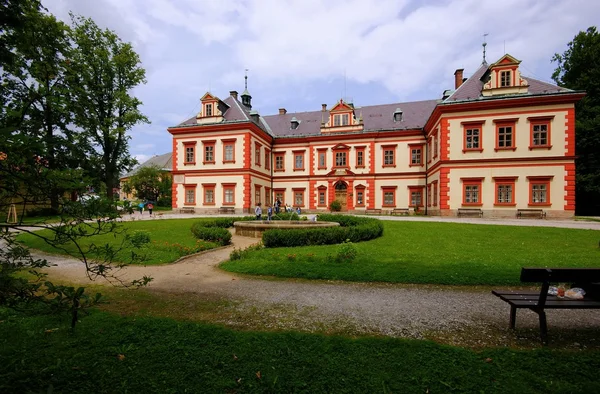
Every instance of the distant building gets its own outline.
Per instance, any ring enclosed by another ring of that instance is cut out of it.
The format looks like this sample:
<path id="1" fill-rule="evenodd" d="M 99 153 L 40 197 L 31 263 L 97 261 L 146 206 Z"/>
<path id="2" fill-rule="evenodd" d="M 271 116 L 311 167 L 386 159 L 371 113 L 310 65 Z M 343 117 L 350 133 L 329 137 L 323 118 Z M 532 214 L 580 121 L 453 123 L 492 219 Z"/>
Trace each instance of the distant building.
<path id="1" fill-rule="evenodd" d="M 129 180 L 131 176 L 137 173 L 141 168 L 154 166 L 166 172 L 171 172 L 173 168 L 172 161 L 173 152 L 171 152 L 160 155 L 156 155 L 141 164 L 133 170 L 127 173 L 120 178 L 120 198 L 130 200 L 135 198 L 132 193 L 125 193 L 123 187 L 125 183 Z"/>
<path id="2" fill-rule="evenodd" d="M 289 113 L 282 107 L 276 115 L 262 116 L 252 110 L 251 97 L 246 88 L 240 99 L 234 90 L 224 101 L 208 92 L 201 99 L 201 112 L 196 116 L 168 129 L 173 137 L 173 207 L 194 206 L 197 212 L 217 212 L 220 207 L 234 207 L 237 212 L 249 212 L 256 203 L 271 204 L 277 199 L 305 211 L 327 211 L 331 201 L 340 200 L 343 211 L 360 213 L 368 209 L 416 208 L 431 215 L 456 215 L 459 208 L 478 208 L 489 217 L 515 217 L 516 209 L 541 208 L 551 217 L 571 217 L 575 209 L 575 118 L 574 105 L 584 94 L 520 75 L 520 61 L 507 54 L 491 65 L 484 63 L 469 79 L 463 80 L 463 70 L 455 70 L 455 90 L 446 91 L 441 99 L 360 107 L 340 99 L 330 109 L 324 103 L 320 111 Z"/>

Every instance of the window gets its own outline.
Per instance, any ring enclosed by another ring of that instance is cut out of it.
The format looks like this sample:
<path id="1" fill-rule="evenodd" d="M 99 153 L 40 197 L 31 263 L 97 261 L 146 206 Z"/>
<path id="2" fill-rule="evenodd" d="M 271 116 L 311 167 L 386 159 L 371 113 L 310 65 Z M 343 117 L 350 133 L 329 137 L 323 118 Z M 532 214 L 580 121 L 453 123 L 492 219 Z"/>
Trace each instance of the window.
<path id="1" fill-rule="evenodd" d="M 203 164 L 214 164 L 215 162 L 215 142 L 214 140 L 212 141 L 204 141 L 202 142 L 204 147 L 204 159 Z"/>
<path id="2" fill-rule="evenodd" d="M 395 154 L 396 146 L 398 145 L 393 145 L 391 146 L 382 146 L 383 150 L 383 167 L 394 167 L 395 165 Z"/>
<path id="3" fill-rule="evenodd" d="M 434 181 L 433 184 L 433 205 L 435 208 L 438 204 L 438 181 Z"/>
<path id="4" fill-rule="evenodd" d="M 427 188 L 427 206 L 430 207 L 432 203 L 432 184 L 429 184 Z"/>
<path id="5" fill-rule="evenodd" d="M 271 203 L 272 205 L 271 194 L 271 189 L 267 187 L 265 187 L 265 203 L 270 205 Z"/>
<path id="6" fill-rule="evenodd" d="M 185 153 L 184 160 L 185 158 L 184 164 L 195 164 L 195 147 L 196 143 L 195 141 L 193 142 L 184 142 Z"/>
<path id="7" fill-rule="evenodd" d="M 262 186 L 255 186 L 255 205 L 262 202 L 261 199 L 261 190 Z"/>
<path id="8" fill-rule="evenodd" d="M 294 206 L 304 206 L 304 193 L 305 189 L 293 189 L 294 201 Z"/>
<path id="9" fill-rule="evenodd" d="M 349 124 L 349 114 L 345 113 L 347 114 L 338 114 L 334 115 L 334 126 L 345 126 Z"/>
<path id="10" fill-rule="evenodd" d="M 294 171 L 303 171 L 304 169 L 304 159 L 305 151 L 294 151 Z"/>
<path id="11" fill-rule="evenodd" d="M 410 153 L 410 166 L 421 166 L 423 165 L 422 154 L 422 145 L 409 145 Z"/>
<path id="12" fill-rule="evenodd" d="M 482 182 L 483 178 L 462 178 L 463 186 L 463 205 L 475 205 L 479 206 L 482 205 L 481 194 L 482 186 Z"/>
<path id="13" fill-rule="evenodd" d="M 551 121 L 555 116 L 551 116 L 549 117 L 531 117 L 527 119 L 530 121 L 531 127 L 530 144 L 529 149 L 542 148 L 548 149 L 552 147 L 550 139 Z"/>
<path id="14" fill-rule="evenodd" d="M 196 186 L 195 184 L 193 185 L 184 185 L 185 195 L 184 205 L 195 205 L 196 200 L 195 195 L 196 197 Z"/>
<path id="15" fill-rule="evenodd" d="M 432 147 L 432 140 L 430 137 L 427 141 L 427 147 L 426 156 L 428 164 L 430 162 L 431 162 L 432 153 L 431 155 Z"/>
<path id="16" fill-rule="evenodd" d="M 516 119 L 507 120 L 506 118 L 501 120 L 495 120 L 496 126 L 496 151 L 501 150 L 510 149 L 515 150 L 514 139 L 515 135 L 514 134 L 516 127 Z"/>
<path id="17" fill-rule="evenodd" d="M 223 163 L 234 163 L 235 161 L 235 149 L 234 151 L 235 144 L 235 140 L 224 140 L 222 141 L 223 145 Z"/>
<path id="18" fill-rule="evenodd" d="M 364 190 L 358 190 L 356 194 L 357 198 L 356 199 L 356 205 L 359 206 L 364 206 Z"/>
<path id="19" fill-rule="evenodd" d="M 507 87 L 512 85 L 511 80 L 511 71 L 501 71 L 500 74 L 500 87 Z"/>
<path id="20" fill-rule="evenodd" d="M 261 156 L 261 144 L 259 143 L 255 143 L 255 165 L 260 166 L 261 164 L 260 160 Z"/>
<path id="21" fill-rule="evenodd" d="M 318 188 L 318 206 L 325 206 L 327 205 L 327 201 L 326 196 L 327 188 L 322 186 Z"/>
<path id="22" fill-rule="evenodd" d="M 422 186 L 410 186 L 408 187 L 409 191 L 409 196 L 410 200 L 409 207 L 422 207 L 423 205 L 423 191 L 424 187 Z"/>
<path id="23" fill-rule="evenodd" d="M 285 170 L 284 159 L 285 152 L 281 152 L 279 153 L 275 153 L 275 171 L 283 171 Z"/>
<path id="24" fill-rule="evenodd" d="M 215 205 L 215 184 L 202 184 L 204 192 L 204 205 Z"/>
<path id="25" fill-rule="evenodd" d="M 464 139 L 463 152 L 468 151 L 483 151 L 482 144 L 482 130 L 483 122 L 479 122 L 477 123 L 463 123 Z"/>
<path id="26" fill-rule="evenodd" d="M 550 183 L 553 177 L 528 177 L 529 184 L 530 188 L 529 205 L 532 206 L 550 206 Z"/>
<path id="27" fill-rule="evenodd" d="M 326 150 L 324 149 L 319 149 L 318 152 L 318 161 L 317 166 L 318 164 L 318 169 L 326 169 Z"/>
<path id="28" fill-rule="evenodd" d="M 365 166 L 365 148 L 363 147 L 359 147 L 361 148 L 356 148 L 356 168 L 364 168 Z"/>
<path id="29" fill-rule="evenodd" d="M 339 151 L 335 153 L 336 157 L 336 167 L 346 167 L 347 165 L 347 152 L 343 151 Z"/>
<path id="30" fill-rule="evenodd" d="M 275 200 L 279 199 L 279 200 L 283 206 L 285 203 L 284 197 L 285 195 L 285 189 L 274 189 L 275 196 Z"/>
<path id="31" fill-rule="evenodd" d="M 382 187 L 383 197 L 383 207 L 395 207 L 395 197 L 396 187 Z"/>
<path id="32" fill-rule="evenodd" d="M 224 196 L 223 201 L 223 205 L 235 205 L 235 188 L 236 184 L 223 184 L 223 190 Z"/>
<path id="33" fill-rule="evenodd" d="M 494 178 L 495 186 L 495 205 L 506 206 L 515 206 L 515 183 L 516 177 L 500 178 Z"/>
<path id="34" fill-rule="evenodd" d="M 269 150 L 265 148 L 265 153 L 264 157 L 265 169 L 270 170 L 271 165 L 270 154 L 270 150 Z"/>
<path id="35" fill-rule="evenodd" d="M 206 104 L 205 107 L 205 116 L 207 117 L 212 116 L 212 104 Z"/>
<path id="36" fill-rule="evenodd" d="M 438 154 L 438 135 L 436 134 L 433 139 L 434 144 L 433 145 L 433 157 L 436 158 L 437 158 Z"/>

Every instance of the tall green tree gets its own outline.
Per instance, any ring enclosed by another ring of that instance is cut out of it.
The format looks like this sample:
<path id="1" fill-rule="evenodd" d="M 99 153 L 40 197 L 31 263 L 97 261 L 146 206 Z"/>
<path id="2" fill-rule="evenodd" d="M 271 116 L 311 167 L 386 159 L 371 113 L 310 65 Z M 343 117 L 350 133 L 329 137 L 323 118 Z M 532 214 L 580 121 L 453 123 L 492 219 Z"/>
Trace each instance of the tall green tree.
<path id="1" fill-rule="evenodd" d="M 86 148 L 88 153 L 87 170 L 98 177 L 105 185 L 108 198 L 113 198 L 113 188 L 118 185 L 119 174 L 130 169 L 137 162 L 129 154 L 128 142 L 130 138 L 127 133 L 134 125 L 150 122 L 140 111 L 141 101 L 132 95 L 132 90 L 145 82 L 145 71 L 142 67 L 139 57 L 130 44 L 122 41 L 113 31 L 100 29 L 90 18 L 72 16 L 73 38 L 75 46 L 71 60 L 70 88 L 75 100 L 75 125 L 82 130 L 79 143 Z"/>
<path id="2" fill-rule="evenodd" d="M 552 60 L 558 64 L 553 74 L 553 79 L 560 86 L 575 90 L 586 90 L 586 96 L 576 104 L 576 174 L 576 212 L 581 215 L 600 215 L 600 34 L 593 25 L 585 31 L 580 31 L 568 45 L 567 50 L 562 54 L 555 54 Z"/>
<path id="3" fill-rule="evenodd" d="M 25 8 L 19 20 L 18 28 L 6 29 L 4 36 L 8 43 L 12 44 L 9 56 L 3 65 L 1 76 L 0 95 L 3 99 L 2 126 L 1 133 L 5 144 L 14 144 L 29 139 L 27 145 L 31 150 L 30 154 L 42 158 L 50 170 L 76 167 L 79 159 L 74 153 L 78 151 L 73 143 L 72 134 L 68 126 L 72 119 L 70 104 L 71 99 L 66 81 L 70 50 L 69 27 L 52 16 L 37 9 L 33 5 Z M 59 198 L 66 190 L 52 189 L 48 196 L 53 210 L 58 211 Z"/>

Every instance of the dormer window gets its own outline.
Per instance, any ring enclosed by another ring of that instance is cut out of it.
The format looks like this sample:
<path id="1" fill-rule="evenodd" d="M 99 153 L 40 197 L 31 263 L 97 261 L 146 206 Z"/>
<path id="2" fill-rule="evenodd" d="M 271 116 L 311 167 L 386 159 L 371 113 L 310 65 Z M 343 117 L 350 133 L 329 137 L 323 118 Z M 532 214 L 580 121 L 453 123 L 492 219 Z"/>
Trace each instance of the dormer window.
<path id="1" fill-rule="evenodd" d="M 291 126 L 290 126 L 293 131 L 299 127 L 299 122 L 294 116 L 291 120 Z"/>
<path id="2" fill-rule="evenodd" d="M 206 104 L 205 107 L 205 116 L 212 116 L 212 104 Z"/>
<path id="3" fill-rule="evenodd" d="M 393 116 L 394 122 L 399 122 L 403 120 L 403 113 L 401 109 L 399 108 L 397 108 L 394 113 Z"/>
<path id="4" fill-rule="evenodd" d="M 345 126 L 349 124 L 349 114 L 338 114 L 334 115 L 334 126 Z"/>
<path id="5" fill-rule="evenodd" d="M 501 71 L 500 74 L 500 86 L 503 87 L 507 87 L 512 86 L 511 81 L 511 71 Z"/>

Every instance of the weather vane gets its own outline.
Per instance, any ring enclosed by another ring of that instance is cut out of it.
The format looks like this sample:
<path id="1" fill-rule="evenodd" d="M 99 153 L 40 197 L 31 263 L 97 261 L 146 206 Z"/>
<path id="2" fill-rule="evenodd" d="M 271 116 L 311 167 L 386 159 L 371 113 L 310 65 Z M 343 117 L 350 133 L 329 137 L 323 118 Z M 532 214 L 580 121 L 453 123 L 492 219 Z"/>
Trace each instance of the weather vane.
<path id="1" fill-rule="evenodd" d="M 484 33 L 483 36 L 483 45 L 482 43 L 483 49 L 483 60 L 482 64 L 486 64 L 486 45 L 487 47 L 486 37 L 490 34 L 488 33 Z"/>

